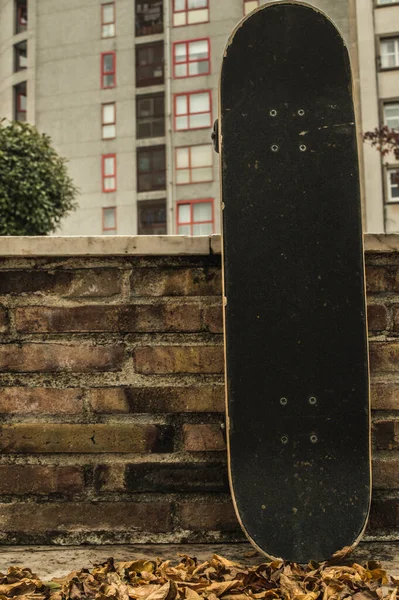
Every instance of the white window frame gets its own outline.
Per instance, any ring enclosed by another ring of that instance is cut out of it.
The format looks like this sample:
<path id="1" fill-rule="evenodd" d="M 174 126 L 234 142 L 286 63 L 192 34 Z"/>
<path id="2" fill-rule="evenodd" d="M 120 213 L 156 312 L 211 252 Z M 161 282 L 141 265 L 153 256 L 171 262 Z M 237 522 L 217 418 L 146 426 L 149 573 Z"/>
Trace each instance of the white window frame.
<path id="1" fill-rule="evenodd" d="M 399 37 L 390 37 L 388 38 L 382 38 L 380 41 L 380 56 L 381 70 L 399 68 Z M 394 42 L 394 53 L 383 53 L 384 43 Z M 394 57 L 395 64 L 393 65 L 384 64 L 386 59 L 392 56 Z"/>

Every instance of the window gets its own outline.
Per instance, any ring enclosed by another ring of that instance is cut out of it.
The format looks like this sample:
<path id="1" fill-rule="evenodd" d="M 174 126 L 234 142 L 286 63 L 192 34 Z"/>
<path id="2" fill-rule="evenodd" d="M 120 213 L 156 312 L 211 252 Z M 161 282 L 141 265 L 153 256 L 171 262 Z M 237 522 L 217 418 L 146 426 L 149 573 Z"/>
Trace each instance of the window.
<path id="1" fill-rule="evenodd" d="M 387 202 L 399 202 L 399 174 L 397 169 L 387 169 L 387 189 L 388 193 Z"/>
<path id="2" fill-rule="evenodd" d="M 20 33 L 26 31 L 28 23 L 27 0 L 16 0 L 15 9 L 15 32 Z"/>
<path id="3" fill-rule="evenodd" d="M 163 31 L 163 0 L 136 0 L 136 36 L 150 35 L 164 32 Z"/>
<path id="4" fill-rule="evenodd" d="M 22 122 L 26 121 L 27 105 L 27 86 L 26 82 L 22 82 L 14 87 L 14 120 Z"/>
<path id="5" fill-rule="evenodd" d="M 380 5 L 396 4 L 399 1 L 397 0 L 377 0 L 377 4 Z"/>
<path id="6" fill-rule="evenodd" d="M 205 22 L 209 22 L 209 0 L 173 0 L 173 26 L 182 26 Z"/>
<path id="7" fill-rule="evenodd" d="M 391 129 L 395 129 L 399 130 L 399 102 L 395 103 L 388 103 L 384 105 L 384 124 Z"/>
<path id="8" fill-rule="evenodd" d="M 100 5 L 101 7 L 101 38 L 115 37 L 115 2 Z"/>
<path id="9" fill-rule="evenodd" d="M 198 129 L 211 127 L 212 118 L 211 111 L 211 91 L 206 91 L 196 92 L 181 94 L 176 94 L 174 98 L 175 110 L 175 131 L 182 131 L 190 129 Z"/>
<path id="10" fill-rule="evenodd" d="M 246 15 L 259 6 L 259 0 L 244 0 L 244 15 Z"/>
<path id="11" fill-rule="evenodd" d="M 175 78 L 186 77 L 191 77 L 201 75 L 205 75 L 210 73 L 210 43 L 209 39 L 199 39 L 201 40 L 196 40 L 174 43 L 173 48 L 173 56 L 174 76 Z"/>
<path id="12" fill-rule="evenodd" d="M 177 234 L 194 235 L 209 235 L 213 233 L 214 227 L 214 218 L 213 199 L 209 199 L 205 200 L 198 200 L 177 202 Z"/>
<path id="13" fill-rule="evenodd" d="M 141 148 L 137 150 L 137 168 L 138 192 L 144 192 L 156 190 L 164 190 L 166 187 L 166 163 L 165 146 L 154 146 L 156 147 Z"/>
<path id="14" fill-rule="evenodd" d="M 116 137 L 116 107 L 115 103 L 108 103 L 102 105 L 102 139 L 112 139 Z"/>
<path id="15" fill-rule="evenodd" d="M 210 144 L 187 147 L 176 148 L 176 184 L 179 185 L 203 182 L 208 182 L 213 180 L 213 149 Z"/>
<path id="16" fill-rule="evenodd" d="M 106 207 L 102 209 L 102 230 L 103 234 L 116 234 L 117 228 L 117 224 L 116 207 Z"/>
<path id="17" fill-rule="evenodd" d="M 116 83 L 116 52 L 105 52 L 101 54 L 101 87 L 104 89 L 111 88 L 115 87 Z"/>
<path id="18" fill-rule="evenodd" d="M 14 71 L 16 72 L 27 68 L 27 42 L 25 41 L 14 46 Z"/>
<path id="19" fill-rule="evenodd" d="M 116 191 L 116 154 L 111 154 L 107 155 L 102 155 L 102 191 L 107 193 Z"/>
<path id="20" fill-rule="evenodd" d="M 166 200 L 141 201 L 138 202 L 138 235 L 161 235 L 167 233 L 166 214 Z"/>
<path id="21" fill-rule="evenodd" d="M 399 67 L 399 38 L 391 38 L 387 39 L 382 39 L 380 43 L 380 52 L 381 68 L 384 69 Z"/>
<path id="22" fill-rule="evenodd" d="M 161 84 L 164 82 L 164 47 L 162 41 L 161 43 L 140 45 L 136 47 L 136 83 L 137 87 Z"/>
<path id="23" fill-rule="evenodd" d="M 144 138 L 161 137 L 165 135 L 165 117 L 164 94 L 156 94 L 158 95 L 142 96 L 137 96 L 137 109 L 136 113 L 137 117 L 137 138 L 140 139 Z"/>

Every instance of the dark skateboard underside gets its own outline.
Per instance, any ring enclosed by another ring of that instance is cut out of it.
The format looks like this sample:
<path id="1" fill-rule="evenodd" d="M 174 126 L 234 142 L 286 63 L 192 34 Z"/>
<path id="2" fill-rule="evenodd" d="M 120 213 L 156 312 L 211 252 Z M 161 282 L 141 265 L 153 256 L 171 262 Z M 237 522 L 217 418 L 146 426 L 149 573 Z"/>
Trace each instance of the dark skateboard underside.
<path id="1" fill-rule="evenodd" d="M 229 460 L 234 502 L 247 535 L 267 554 L 301 562 L 327 559 L 359 538 L 366 522 L 370 497 L 368 371 L 363 259 L 357 150 L 348 53 L 338 32 L 326 17 L 305 5 L 284 3 L 267 6 L 251 16 L 238 28 L 224 58 L 221 82 L 221 156 L 224 210 L 223 225 L 227 373 Z"/>

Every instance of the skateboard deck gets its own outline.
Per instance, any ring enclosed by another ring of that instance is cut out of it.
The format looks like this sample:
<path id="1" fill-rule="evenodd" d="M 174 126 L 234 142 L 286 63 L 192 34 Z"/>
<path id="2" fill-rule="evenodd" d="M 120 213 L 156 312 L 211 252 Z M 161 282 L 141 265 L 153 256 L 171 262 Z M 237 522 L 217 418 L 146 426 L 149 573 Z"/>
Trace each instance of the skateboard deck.
<path id="1" fill-rule="evenodd" d="M 353 548 L 364 530 L 370 505 L 370 426 L 368 360 L 361 213 L 356 132 L 348 51 L 338 30 L 324 14 L 305 3 L 280 1 L 261 6 L 241 21 L 228 41 L 223 58 L 220 85 L 218 134 L 222 189 L 222 228 L 228 456 L 231 489 L 237 515 L 246 535 L 255 546 L 270 557 L 303 563 L 312 560 L 327 560 Z"/>

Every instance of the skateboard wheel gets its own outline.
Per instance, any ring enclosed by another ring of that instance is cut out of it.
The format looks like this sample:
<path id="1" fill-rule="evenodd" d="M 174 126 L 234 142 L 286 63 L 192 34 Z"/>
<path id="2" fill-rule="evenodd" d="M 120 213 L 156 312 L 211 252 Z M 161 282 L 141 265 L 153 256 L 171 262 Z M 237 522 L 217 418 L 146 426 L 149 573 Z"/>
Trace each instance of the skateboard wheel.
<path id="1" fill-rule="evenodd" d="M 317 398 L 313 396 L 309 398 L 309 402 L 311 405 L 315 405 L 317 402 Z"/>
<path id="2" fill-rule="evenodd" d="M 278 152 L 279 148 L 280 147 L 276 144 L 273 144 L 271 147 L 272 152 Z"/>
<path id="3" fill-rule="evenodd" d="M 280 399 L 280 403 L 282 406 L 286 406 L 288 402 L 287 398 L 283 397 L 281 398 Z"/>
<path id="4" fill-rule="evenodd" d="M 310 437 L 310 440 L 312 444 L 314 444 L 318 442 L 318 436 L 316 434 L 312 434 Z"/>
<path id="5" fill-rule="evenodd" d="M 303 109 L 299 109 L 297 114 L 300 116 L 304 116 L 305 114 L 305 110 Z"/>
<path id="6" fill-rule="evenodd" d="M 299 148 L 301 152 L 305 152 L 307 150 L 307 146 L 303 144 L 302 143 L 299 147 Z"/>
<path id="7" fill-rule="evenodd" d="M 270 116 L 274 117 L 277 116 L 277 110 L 273 109 L 271 110 L 270 111 Z"/>
<path id="8" fill-rule="evenodd" d="M 287 435 L 283 435 L 281 438 L 281 443 L 283 444 L 287 444 L 289 440 Z"/>
<path id="9" fill-rule="evenodd" d="M 213 126 L 213 130 L 211 134 L 211 137 L 215 152 L 219 153 L 219 126 L 218 119 L 216 119 Z"/>

